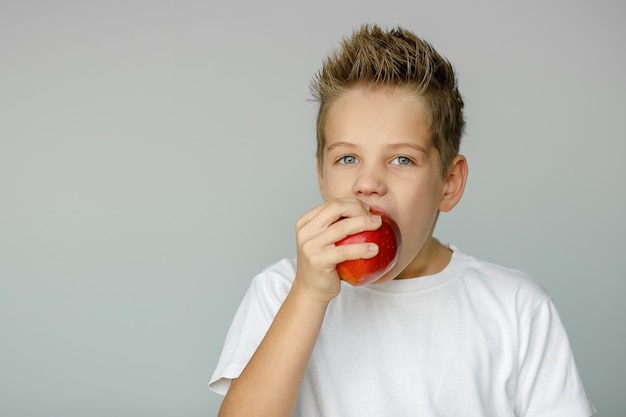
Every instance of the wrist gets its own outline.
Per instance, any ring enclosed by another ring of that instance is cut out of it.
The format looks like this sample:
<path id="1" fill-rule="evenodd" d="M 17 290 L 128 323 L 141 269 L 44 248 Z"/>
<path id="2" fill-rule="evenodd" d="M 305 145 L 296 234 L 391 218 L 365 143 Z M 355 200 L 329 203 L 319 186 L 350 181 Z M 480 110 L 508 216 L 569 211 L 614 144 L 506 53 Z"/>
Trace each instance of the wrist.
<path id="1" fill-rule="evenodd" d="M 296 276 L 295 278 L 289 294 L 299 305 L 304 306 L 309 310 L 321 309 L 321 310 L 325 311 L 330 301 L 336 297 L 337 293 L 327 293 L 320 290 L 305 283 Z"/>

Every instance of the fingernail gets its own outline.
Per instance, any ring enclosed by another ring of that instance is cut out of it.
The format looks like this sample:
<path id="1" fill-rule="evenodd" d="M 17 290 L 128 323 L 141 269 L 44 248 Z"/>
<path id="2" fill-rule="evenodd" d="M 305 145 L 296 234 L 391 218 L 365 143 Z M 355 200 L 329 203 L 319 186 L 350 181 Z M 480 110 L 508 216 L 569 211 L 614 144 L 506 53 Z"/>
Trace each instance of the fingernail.
<path id="1" fill-rule="evenodd" d="M 369 244 L 368 246 L 368 250 L 373 253 L 379 252 L 378 251 L 378 246 L 375 244 Z"/>
<path id="2" fill-rule="evenodd" d="M 382 220 L 381 216 L 379 215 L 370 215 L 370 219 L 371 219 L 373 223 L 377 224 L 381 222 Z"/>

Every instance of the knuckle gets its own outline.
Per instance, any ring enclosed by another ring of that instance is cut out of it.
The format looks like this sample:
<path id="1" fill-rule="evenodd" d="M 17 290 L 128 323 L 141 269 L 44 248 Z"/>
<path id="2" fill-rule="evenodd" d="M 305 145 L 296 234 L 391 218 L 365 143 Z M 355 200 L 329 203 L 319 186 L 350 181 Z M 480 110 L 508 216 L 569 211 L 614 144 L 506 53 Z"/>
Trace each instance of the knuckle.
<path id="1" fill-rule="evenodd" d="M 295 227 L 297 231 L 301 230 L 302 228 L 306 223 L 307 222 L 305 216 L 301 217 L 296 220 Z"/>
<path id="2" fill-rule="evenodd" d="M 331 200 L 327 203 L 327 207 L 333 211 L 336 211 L 342 209 L 344 204 L 345 203 L 340 200 L 337 199 Z"/>
<path id="3" fill-rule="evenodd" d="M 300 248 L 303 254 L 307 255 L 310 257 L 312 253 L 312 245 L 311 241 L 305 241 L 300 244 Z"/>

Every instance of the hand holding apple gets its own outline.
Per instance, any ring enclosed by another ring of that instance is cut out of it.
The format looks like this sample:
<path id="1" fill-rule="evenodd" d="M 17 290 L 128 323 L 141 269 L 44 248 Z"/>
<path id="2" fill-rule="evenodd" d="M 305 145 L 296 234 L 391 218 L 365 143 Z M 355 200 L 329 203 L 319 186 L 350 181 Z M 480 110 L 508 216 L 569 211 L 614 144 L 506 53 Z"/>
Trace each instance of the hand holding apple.
<path id="1" fill-rule="evenodd" d="M 349 260 L 338 264 L 336 269 L 341 279 L 355 286 L 364 285 L 373 282 L 379 279 L 394 267 L 398 258 L 401 246 L 401 235 L 400 230 L 396 222 L 383 210 L 376 208 L 370 208 L 371 214 L 378 215 L 382 217 L 382 224 L 378 229 L 371 231 L 365 231 L 348 236 L 340 241 L 336 242 L 337 246 L 346 244 L 363 243 L 374 243 L 378 245 L 379 251 L 377 255 L 372 258 L 366 259 Z"/>

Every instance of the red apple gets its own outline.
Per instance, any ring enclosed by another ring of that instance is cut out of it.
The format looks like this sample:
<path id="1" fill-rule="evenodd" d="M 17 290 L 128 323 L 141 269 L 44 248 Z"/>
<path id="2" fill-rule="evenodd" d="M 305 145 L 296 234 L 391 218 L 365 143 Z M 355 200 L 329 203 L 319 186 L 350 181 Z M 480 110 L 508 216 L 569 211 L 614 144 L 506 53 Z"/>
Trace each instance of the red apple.
<path id="1" fill-rule="evenodd" d="M 401 246 L 401 235 L 400 230 L 396 222 L 391 218 L 389 214 L 382 210 L 377 208 L 371 208 L 370 212 L 375 215 L 380 215 L 382 219 L 382 224 L 378 229 L 371 231 L 366 231 L 351 235 L 337 242 L 336 245 L 372 242 L 378 245 L 380 251 L 373 258 L 352 260 L 345 261 L 337 265 L 337 271 L 340 278 L 345 281 L 355 286 L 364 285 L 375 281 L 379 279 L 394 267 L 398 258 Z"/>

